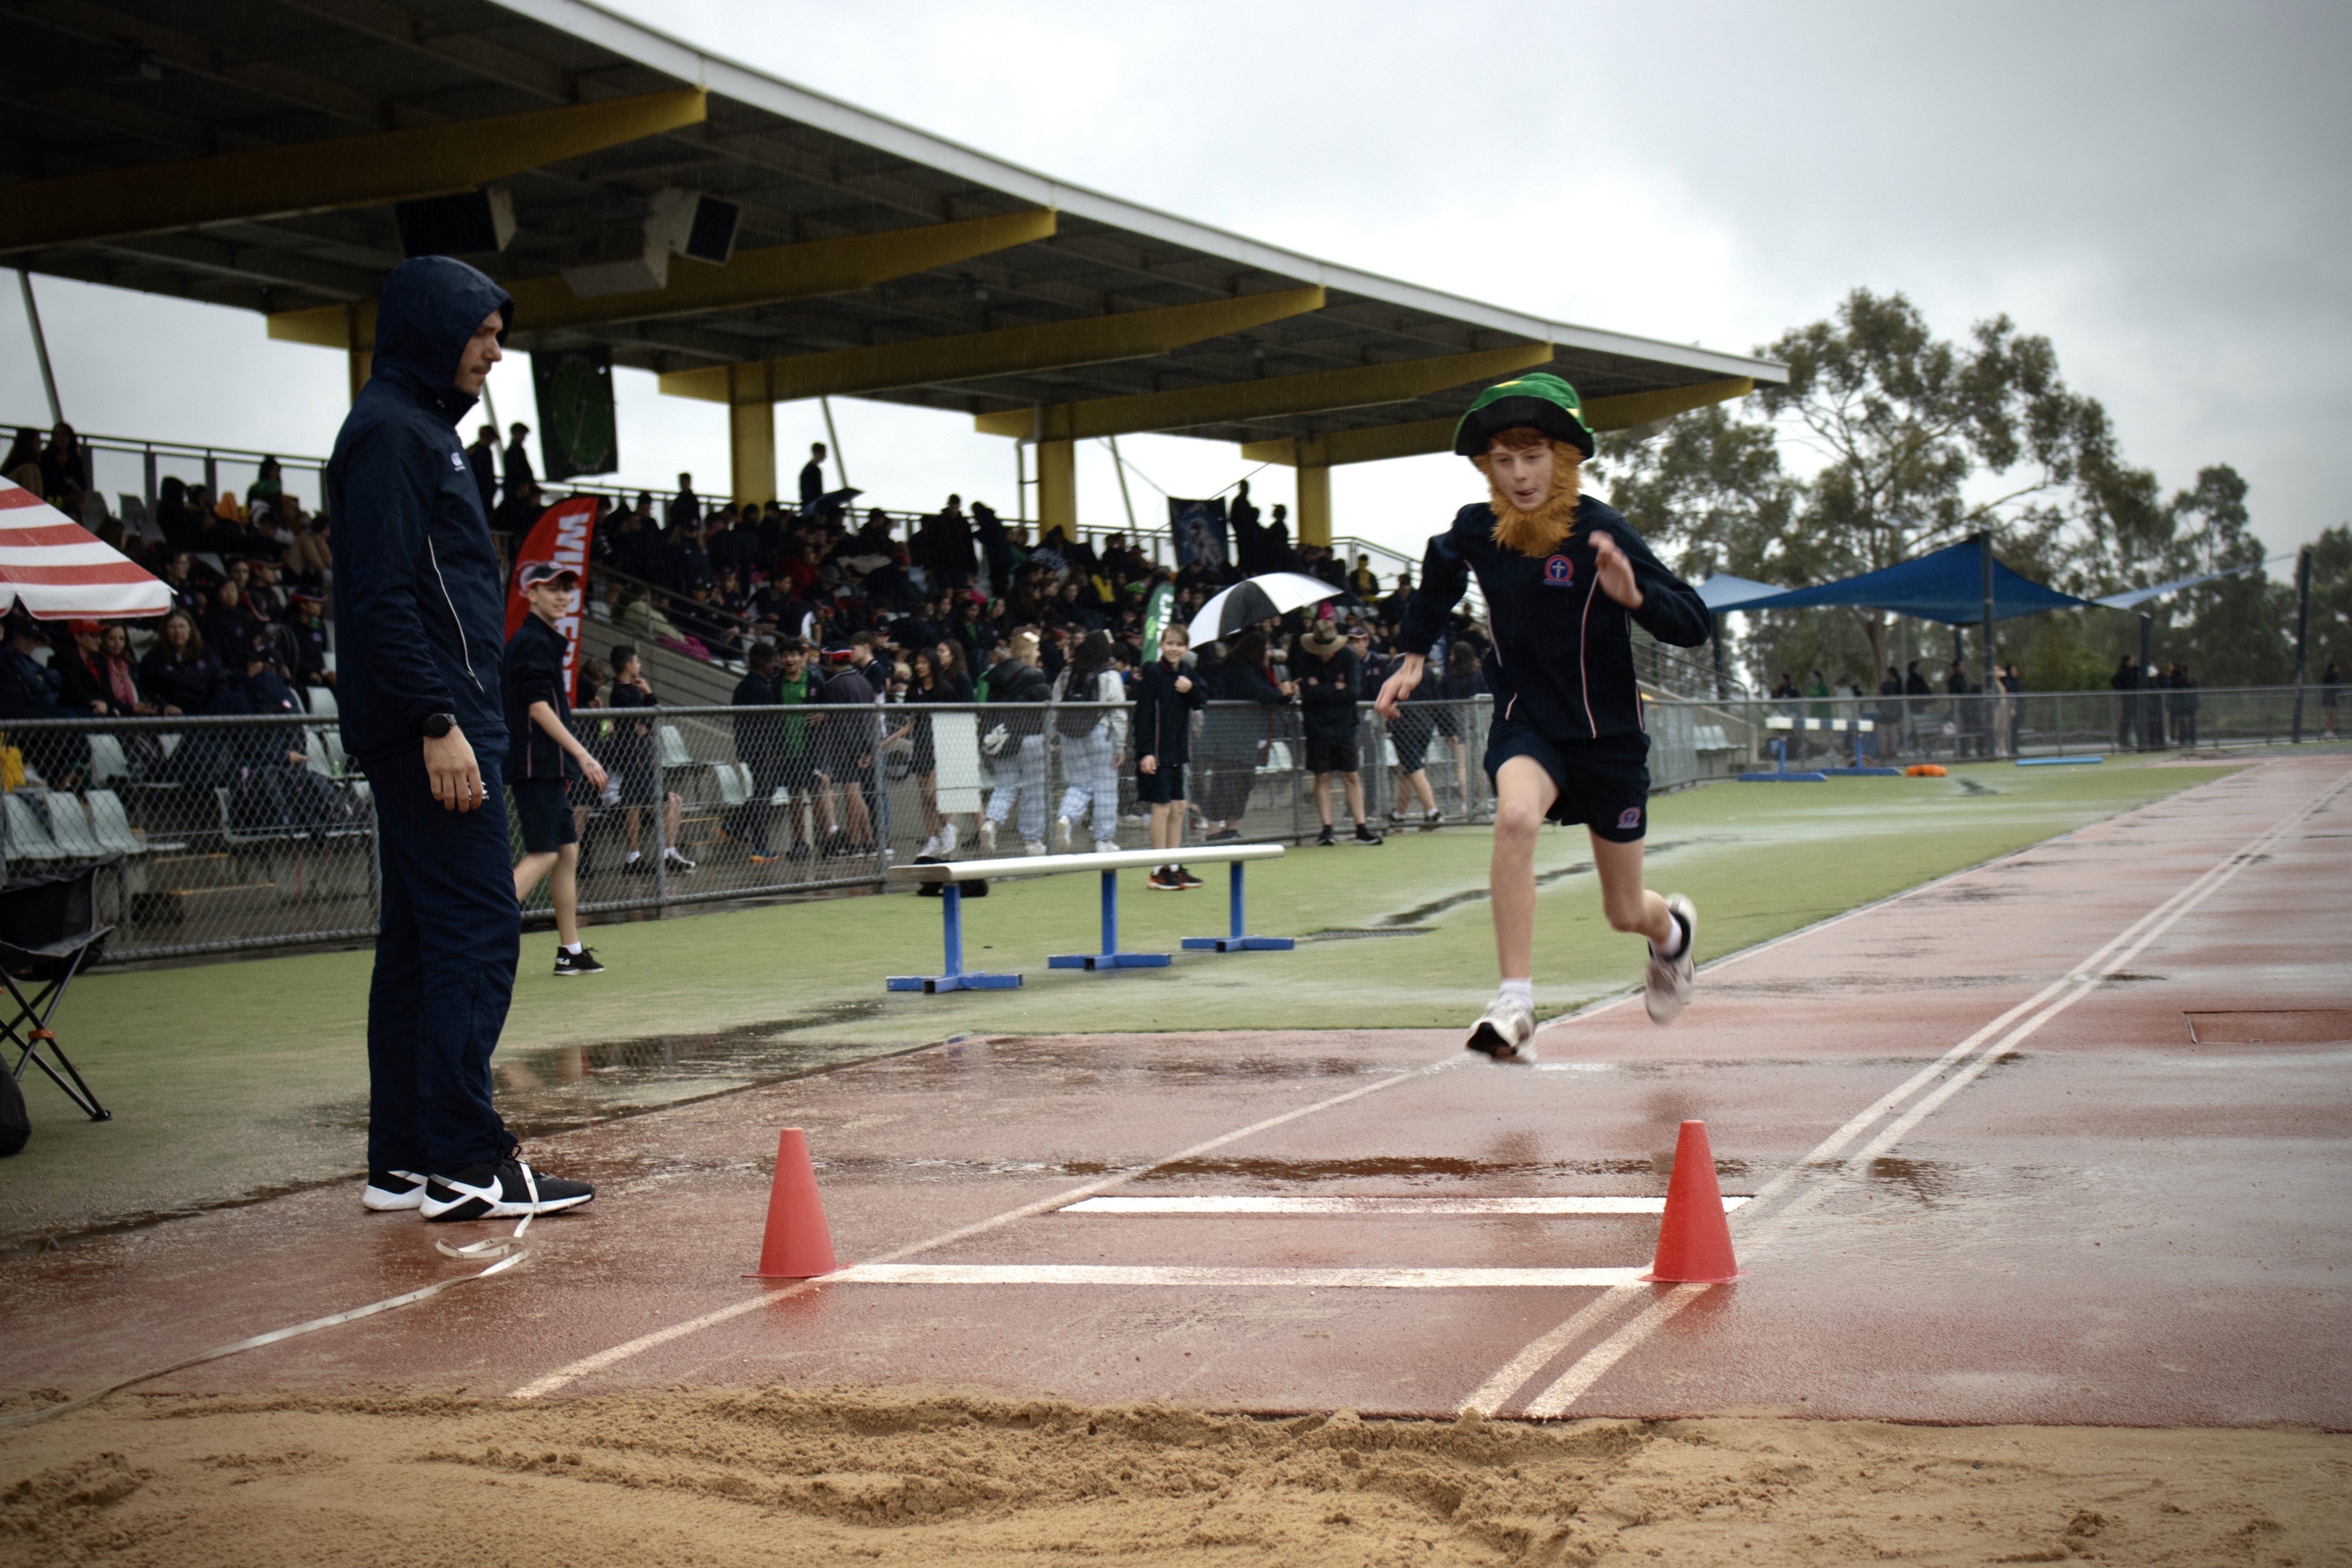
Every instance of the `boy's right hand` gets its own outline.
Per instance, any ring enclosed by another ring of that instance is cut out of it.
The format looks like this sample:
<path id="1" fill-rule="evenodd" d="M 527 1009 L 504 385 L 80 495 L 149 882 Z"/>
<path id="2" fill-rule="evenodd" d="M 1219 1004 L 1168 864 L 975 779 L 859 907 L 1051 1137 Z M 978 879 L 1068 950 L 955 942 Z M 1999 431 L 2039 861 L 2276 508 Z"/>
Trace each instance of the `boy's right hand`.
<path id="1" fill-rule="evenodd" d="M 1147 775 L 1156 774 L 1157 767 L 1155 755 L 1144 755 L 1139 758 L 1138 765 L 1140 773 Z"/>
<path id="2" fill-rule="evenodd" d="M 1175 689 L 1180 694 L 1189 692 L 1192 687 L 1192 679 L 1187 676 L 1179 675 L 1175 682 Z"/>

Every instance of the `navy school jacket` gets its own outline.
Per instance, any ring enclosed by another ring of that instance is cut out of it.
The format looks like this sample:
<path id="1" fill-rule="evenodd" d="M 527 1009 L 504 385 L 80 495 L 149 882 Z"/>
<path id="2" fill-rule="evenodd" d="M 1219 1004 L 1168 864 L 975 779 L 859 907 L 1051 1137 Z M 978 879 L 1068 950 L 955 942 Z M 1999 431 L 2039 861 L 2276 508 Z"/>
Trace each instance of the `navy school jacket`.
<path id="1" fill-rule="evenodd" d="M 420 742 L 420 723 L 433 712 L 452 712 L 479 760 L 500 758 L 508 737 L 500 694 L 505 585 L 470 465 L 455 428 L 478 402 L 451 384 L 463 351 L 473 331 L 493 310 L 513 310 L 507 292 L 477 269 L 446 257 L 405 260 L 390 274 L 379 302 L 373 371 L 340 430 L 327 470 L 339 636 L 338 703 L 346 750 L 362 760 Z"/>
<path id="2" fill-rule="evenodd" d="M 1189 763 L 1191 711 L 1202 709 L 1206 700 L 1205 686 L 1198 671 L 1179 667 L 1171 670 L 1164 659 L 1154 659 L 1138 675 L 1129 750 L 1135 757 L 1155 756 L 1160 768 Z M 1180 674 L 1191 677 L 1191 690 L 1179 693 L 1174 683 Z"/>
<path id="3" fill-rule="evenodd" d="M 1711 634 L 1711 617 L 1696 593 L 1664 567 L 1615 510 L 1589 496 L 1580 499 L 1575 527 L 1559 551 L 1540 560 L 1504 547 L 1493 541 L 1494 513 L 1486 501 L 1462 508 L 1446 531 L 1432 537 L 1397 645 L 1404 651 L 1427 655 L 1475 571 L 1486 601 L 1495 645 L 1484 666 L 1496 719 L 1525 721 L 1550 739 L 1590 739 L 1640 731 L 1643 727 L 1631 651 L 1630 626 L 1636 621 L 1660 641 L 1678 647 L 1699 647 Z M 1629 561 L 1644 603 L 1630 613 L 1598 588 L 1591 534 L 1607 531 Z"/>
<path id="4" fill-rule="evenodd" d="M 504 768 L 507 783 L 528 779 L 565 779 L 582 777 L 578 765 L 550 734 L 530 720 L 529 710 L 533 702 L 548 702 L 559 721 L 569 727 L 572 710 L 562 669 L 568 644 L 562 635 L 536 614 L 526 614 L 514 637 L 505 645 L 501 664 L 502 714 L 509 736 Z"/>

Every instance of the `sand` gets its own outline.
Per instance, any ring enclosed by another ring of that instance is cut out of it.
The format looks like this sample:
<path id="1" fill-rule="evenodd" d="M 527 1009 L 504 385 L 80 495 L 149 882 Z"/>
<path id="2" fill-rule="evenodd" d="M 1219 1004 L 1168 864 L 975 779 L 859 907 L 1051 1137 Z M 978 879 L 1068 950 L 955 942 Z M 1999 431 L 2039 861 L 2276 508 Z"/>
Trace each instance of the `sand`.
<path id="1" fill-rule="evenodd" d="M 1454 1423 L 1209 1415 L 1171 1405 L 1097 1407 L 968 1389 L 793 1389 L 692 1390 L 528 1405 L 450 1394 L 220 1397 L 129 1396 L 0 1436 L 0 1562 L 259 1567 L 353 1563 L 377 1568 L 657 1568 L 667 1564 L 1157 1563 L 1320 1565 L 1497 1563 L 1821 1564 L 1890 1561 L 1938 1564 L 2083 1561 L 2181 1564 L 2352 1564 L 2352 1436 L 2307 1431 L 1913 1426 L 1757 1416 L 1665 1422 Z"/>

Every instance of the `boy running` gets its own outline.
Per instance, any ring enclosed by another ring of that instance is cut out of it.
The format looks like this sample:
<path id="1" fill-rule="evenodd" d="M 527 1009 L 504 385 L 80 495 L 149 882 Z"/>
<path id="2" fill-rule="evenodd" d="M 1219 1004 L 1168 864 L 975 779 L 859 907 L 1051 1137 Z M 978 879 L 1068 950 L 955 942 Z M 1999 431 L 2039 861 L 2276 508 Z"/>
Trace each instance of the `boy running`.
<path id="1" fill-rule="evenodd" d="M 1544 820 L 1588 827 L 1606 915 L 1612 928 L 1648 939 L 1645 1005 L 1654 1023 L 1670 1022 L 1692 994 L 1696 910 L 1685 897 L 1663 898 L 1643 887 L 1648 750 L 1630 650 L 1630 621 L 1671 646 L 1697 647 L 1710 635 L 1709 616 L 1696 593 L 1668 572 L 1612 508 L 1580 494 L 1580 464 L 1596 447 L 1572 385 L 1538 372 L 1486 389 L 1457 426 L 1454 447 L 1487 478 L 1490 500 L 1462 509 L 1446 532 L 1432 537 L 1398 643 L 1403 658 L 1382 687 L 1375 708 L 1390 721 L 1421 682 L 1427 656 L 1475 570 L 1489 609 L 1495 647 L 1484 669 L 1496 705 L 1484 763 L 1497 795 L 1490 887 L 1501 976 L 1500 994 L 1475 1024 L 1465 1045 L 1503 1061 L 1532 1060 L 1533 851 Z"/>
<path id="2" fill-rule="evenodd" d="M 1189 647 L 1189 629 L 1172 623 L 1160 632 L 1160 657 L 1139 674 L 1131 730 L 1137 758 L 1138 799 L 1150 806 L 1150 847 L 1173 851 L 1180 849 L 1187 814 L 1184 769 L 1189 759 L 1191 714 L 1203 706 L 1206 695 L 1198 680 L 1185 671 L 1181 661 Z M 1181 890 L 1202 884 L 1174 859 L 1155 868 L 1146 883 L 1152 890 Z"/>

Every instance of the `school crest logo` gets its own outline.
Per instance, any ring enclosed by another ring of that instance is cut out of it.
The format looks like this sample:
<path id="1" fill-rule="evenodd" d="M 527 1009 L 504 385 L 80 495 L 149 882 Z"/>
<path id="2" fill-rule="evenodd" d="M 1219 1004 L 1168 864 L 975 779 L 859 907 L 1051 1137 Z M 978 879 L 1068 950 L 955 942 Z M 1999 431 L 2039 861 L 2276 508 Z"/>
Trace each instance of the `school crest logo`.
<path id="1" fill-rule="evenodd" d="M 1574 584 L 1574 564 L 1565 553 L 1555 553 L 1547 559 L 1543 567 L 1543 584 L 1549 587 L 1571 588 Z"/>
<path id="2" fill-rule="evenodd" d="M 1624 808 L 1617 822 L 1617 826 L 1620 830 L 1628 830 L 1637 827 L 1641 825 L 1642 808 L 1636 806 Z"/>
<path id="3" fill-rule="evenodd" d="M 450 455 L 453 469 L 463 473 L 467 467 L 466 460 L 461 453 L 452 452 Z"/>

